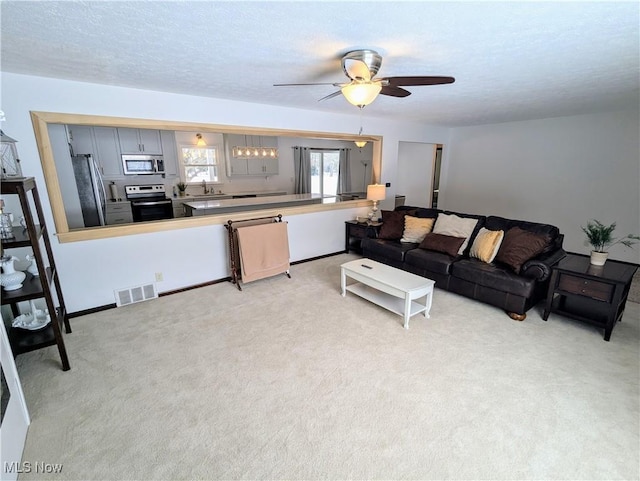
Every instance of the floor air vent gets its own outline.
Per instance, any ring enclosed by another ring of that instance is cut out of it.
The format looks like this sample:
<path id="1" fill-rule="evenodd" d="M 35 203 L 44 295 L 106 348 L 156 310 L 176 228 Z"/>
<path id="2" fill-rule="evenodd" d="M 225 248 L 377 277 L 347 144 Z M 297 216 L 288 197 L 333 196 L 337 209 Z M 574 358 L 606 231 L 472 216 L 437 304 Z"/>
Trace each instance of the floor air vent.
<path id="1" fill-rule="evenodd" d="M 119 307 L 151 299 L 158 297 L 155 284 L 151 283 L 145 285 L 128 288 L 115 291 L 115 295 L 117 307 Z"/>

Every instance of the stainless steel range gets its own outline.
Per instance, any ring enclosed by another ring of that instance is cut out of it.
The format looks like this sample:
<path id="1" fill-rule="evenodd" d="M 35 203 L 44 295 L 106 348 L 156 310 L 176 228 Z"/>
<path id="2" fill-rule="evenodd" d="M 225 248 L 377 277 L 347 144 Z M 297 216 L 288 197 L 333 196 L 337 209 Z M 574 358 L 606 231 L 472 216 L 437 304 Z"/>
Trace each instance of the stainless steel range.
<path id="1" fill-rule="evenodd" d="M 167 219 L 173 218 L 173 213 L 172 200 L 166 196 L 165 186 L 161 184 L 151 184 L 147 185 L 133 185 L 125 186 L 125 191 L 126 197 L 131 203 L 132 214 L 134 222 L 138 222 Z"/>

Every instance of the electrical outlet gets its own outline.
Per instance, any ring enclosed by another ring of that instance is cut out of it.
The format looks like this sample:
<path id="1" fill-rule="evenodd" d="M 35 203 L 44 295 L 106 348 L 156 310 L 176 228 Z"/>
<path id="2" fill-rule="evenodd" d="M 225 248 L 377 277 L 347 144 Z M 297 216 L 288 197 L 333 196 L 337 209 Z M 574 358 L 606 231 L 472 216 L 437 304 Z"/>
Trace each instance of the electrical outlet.
<path id="1" fill-rule="evenodd" d="M 163 273 L 161 272 L 156 272 L 155 274 L 155 278 L 156 282 L 160 282 L 163 281 Z"/>

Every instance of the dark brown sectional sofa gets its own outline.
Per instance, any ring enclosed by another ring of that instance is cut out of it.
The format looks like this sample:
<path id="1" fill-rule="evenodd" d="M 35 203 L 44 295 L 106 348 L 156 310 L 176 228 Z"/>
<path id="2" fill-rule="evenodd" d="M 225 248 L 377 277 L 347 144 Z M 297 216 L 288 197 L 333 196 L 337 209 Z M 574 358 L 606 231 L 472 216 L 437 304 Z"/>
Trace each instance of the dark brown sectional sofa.
<path id="1" fill-rule="evenodd" d="M 546 297 L 552 266 L 566 255 L 562 247 L 563 237 L 556 226 L 492 216 L 474 215 L 419 207 L 399 206 L 393 211 L 382 211 L 383 225 L 378 238 L 367 238 L 362 241 L 363 256 L 426 277 L 435 281 L 437 287 L 504 309 L 513 319 L 522 320 L 526 317 L 526 312 Z M 400 231 L 396 223 L 406 215 L 423 219 L 434 219 L 434 227 L 441 213 L 450 218 L 472 219 L 478 220 L 461 255 L 455 249 L 460 243 L 455 243 L 454 250 L 440 247 L 456 239 L 436 234 L 428 234 L 422 242 L 401 242 L 397 236 Z M 496 257 L 492 262 L 486 262 L 477 258 L 477 248 L 474 242 L 482 228 L 483 236 L 501 231 L 502 242 L 495 246 Z M 474 246 L 474 256 L 469 255 Z"/>

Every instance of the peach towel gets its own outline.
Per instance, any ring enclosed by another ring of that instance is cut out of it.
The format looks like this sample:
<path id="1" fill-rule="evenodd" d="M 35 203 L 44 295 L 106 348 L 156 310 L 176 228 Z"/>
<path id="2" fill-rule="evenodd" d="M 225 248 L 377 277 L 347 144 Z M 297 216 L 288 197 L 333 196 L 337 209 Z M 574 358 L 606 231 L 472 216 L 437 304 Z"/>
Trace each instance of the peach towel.
<path id="1" fill-rule="evenodd" d="M 289 259 L 290 254 L 288 240 L 287 222 L 276 222 L 237 228 L 239 252 L 241 263 L 241 275 L 243 283 L 249 282 L 283 273 L 289 270 L 290 266 Z"/>

